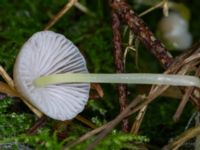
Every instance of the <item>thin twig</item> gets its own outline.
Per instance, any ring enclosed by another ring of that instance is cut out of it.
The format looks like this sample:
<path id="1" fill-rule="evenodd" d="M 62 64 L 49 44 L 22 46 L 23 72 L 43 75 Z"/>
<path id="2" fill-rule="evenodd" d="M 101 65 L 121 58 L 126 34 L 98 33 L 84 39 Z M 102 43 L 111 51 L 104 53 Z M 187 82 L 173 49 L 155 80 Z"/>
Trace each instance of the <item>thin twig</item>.
<path id="1" fill-rule="evenodd" d="M 62 17 L 66 14 L 66 11 L 67 13 L 70 9 L 71 8 L 74 6 L 84 13 L 94 17 L 96 15 L 85 6 L 78 2 L 78 0 L 69 0 L 69 2 L 62 8 L 64 9 L 62 9 L 52 18 L 44 29 L 44 30 L 48 30 L 50 28 Z"/>
<path id="2" fill-rule="evenodd" d="M 162 7 L 164 3 L 164 1 L 161 2 L 146 10 L 138 15 L 140 17 L 141 17 L 156 9 Z"/>
<path id="3" fill-rule="evenodd" d="M 138 134 L 138 132 L 140 128 L 142 122 L 146 111 L 148 106 L 149 105 L 147 105 L 143 107 L 139 112 L 135 120 L 135 121 L 132 126 L 130 133 L 133 134 Z"/>
<path id="4" fill-rule="evenodd" d="M 64 8 L 60 10 L 59 13 L 54 16 L 47 25 L 44 30 L 48 30 L 50 28 L 64 15 L 70 8 L 74 6 L 74 4 L 78 1 L 76 0 L 69 0 L 69 2 L 63 7 Z"/>
<path id="5" fill-rule="evenodd" d="M 118 16 L 113 10 L 112 12 L 112 25 L 113 37 L 114 55 L 115 64 L 116 72 L 119 73 L 123 73 L 124 71 L 123 57 L 122 46 L 121 36 L 120 29 L 120 21 Z M 127 89 L 126 85 L 119 84 L 118 87 L 118 94 L 119 98 L 120 110 L 122 111 L 126 108 L 127 102 L 126 98 L 127 96 Z M 128 132 L 128 121 L 126 118 L 122 123 L 122 130 L 126 132 Z"/>
<path id="6" fill-rule="evenodd" d="M 12 79 L 7 73 L 1 65 L 0 67 L 0 74 L 7 83 L 12 90 L 14 90 L 15 89 L 13 80 Z"/>
<path id="7" fill-rule="evenodd" d="M 192 128 L 191 128 L 184 132 L 177 138 L 171 142 L 167 145 L 163 147 L 163 150 L 176 150 L 187 141 L 192 138 L 198 136 L 200 133 L 200 125 L 197 126 Z"/>
<path id="8" fill-rule="evenodd" d="M 38 118 L 41 118 L 44 114 L 34 106 L 30 103 L 27 99 L 20 95 L 19 97 L 28 107 Z"/>
<path id="9" fill-rule="evenodd" d="M 9 96 L 13 97 L 17 97 L 20 95 L 15 91 L 17 90 L 12 90 L 9 85 L 1 81 L 0 82 L 0 93 L 3 93 Z"/>
<path id="10" fill-rule="evenodd" d="M 40 129 L 44 124 L 47 119 L 47 117 L 46 116 L 42 116 L 42 117 L 38 119 L 35 123 L 27 132 L 27 134 L 32 135 L 36 133 L 39 127 Z"/>
<path id="11" fill-rule="evenodd" d="M 93 129 L 97 128 L 97 126 L 95 125 L 87 119 L 81 116 L 82 115 L 78 115 L 76 116 L 76 120 L 77 120 L 81 122 L 89 127 Z"/>
<path id="12" fill-rule="evenodd" d="M 174 122 L 175 121 L 178 121 L 182 113 L 184 108 L 185 108 L 186 105 L 189 100 L 189 97 L 192 92 L 194 89 L 194 87 L 189 87 L 186 91 L 177 109 L 173 117 Z"/>
<path id="13" fill-rule="evenodd" d="M 104 92 L 101 86 L 100 85 L 100 84 L 95 83 L 91 83 L 91 89 L 95 89 L 98 94 L 101 98 L 104 96 Z"/>
<path id="14" fill-rule="evenodd" d="M 76 9 L 77 8 L 84 13 L 94 17 L 96 15 L 86 7 L 77 1 L 75 4 Z"/>
<path id="15" fill-rule="evenodd" d="M 186 89 L 186 91 L 177 109 L 175 115 L 174 113 L 173 120 L 175 121 L 179 120 L 180 117 L 182 113 L 185 106 L 189 100 L 190 95 L 191 95 L 195 88 L 193 87 L 188 87 L 188 89 Z M 198 69 L 197 70 L 195 76 L 199 76 L 200 74 L 200 68 Z"/>
<path id="16" fill-rule="evenodd" d="M 163 13 L 166 18 L 169 14 L 169 11 L 168 0 L 163 0 Z"/>

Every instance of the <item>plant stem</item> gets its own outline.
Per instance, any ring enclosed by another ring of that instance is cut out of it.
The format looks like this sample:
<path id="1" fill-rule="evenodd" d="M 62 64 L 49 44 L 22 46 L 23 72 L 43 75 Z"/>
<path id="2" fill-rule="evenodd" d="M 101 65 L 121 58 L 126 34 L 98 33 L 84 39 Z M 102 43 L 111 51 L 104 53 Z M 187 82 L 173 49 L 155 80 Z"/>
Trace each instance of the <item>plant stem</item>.
<path id="1" fill-rule="evenodd" d="M 121 27 L 121 24 L 119 16 L 113 11 L 111 11 L 112 25 L 113 39 L 112 37 L 113 47 L 113 52 L 115 67 L 116 72 L 119 73 L 124 73 L 125 71 L 123 60 L 123 55 L 122 40 L 120 31 Z M 126 107 L 127 105 L 127 86 L 123 84 L 119 84 L 117 87 L 118 97 L 120 108 L 121 113 Z M 124 119 L 122 122 L 122 129 L 124 132 L 128 132 L 129 130 L 128 124 L 128 119 Z"/>
<path id="2" fill-rule="evenodd" d="M 191 86 L 200 87 L 200 80 L 198 77 L 186 75 L 176 75 L 162 74 L 142 73 L 131 73 L 127 74 L 123 73 L 113 74 L 102 74 L 82 73 L 67 73 L 63 74 L 56 74 L 45 76 L 40 77 L 35 80 L 34 79 L 34 84 L 39 87 L 41 87 L 53 84 L 72 83 L 114 83 L 135 84 L 151 84 L 164 85 L 185 86 Z"/>

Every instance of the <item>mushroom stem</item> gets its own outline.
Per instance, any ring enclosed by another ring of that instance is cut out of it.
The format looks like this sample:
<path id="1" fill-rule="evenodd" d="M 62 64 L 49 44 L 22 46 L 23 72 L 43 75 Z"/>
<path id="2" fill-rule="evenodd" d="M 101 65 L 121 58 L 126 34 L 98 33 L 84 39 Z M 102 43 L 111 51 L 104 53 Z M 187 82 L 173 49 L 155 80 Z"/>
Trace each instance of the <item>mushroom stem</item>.
<path id="1" fill-rule="evenodd" d="M 200 80 L 198 77 L 186 75 L 177 75 L 161 74 L 141 73 L 118 74 L 102 74 L 82 73 L 66 73 L 64 74 L 56 74 L 45 76 L 40 77 L 35 80 L 34 79 L 34 83 L 37 87 L 41 87 L 53 84 L 70 83 L 115 83 L 136 84 L 151 84 L 164 85 L 185 86 L 191 86 L 200 87 Z"/>

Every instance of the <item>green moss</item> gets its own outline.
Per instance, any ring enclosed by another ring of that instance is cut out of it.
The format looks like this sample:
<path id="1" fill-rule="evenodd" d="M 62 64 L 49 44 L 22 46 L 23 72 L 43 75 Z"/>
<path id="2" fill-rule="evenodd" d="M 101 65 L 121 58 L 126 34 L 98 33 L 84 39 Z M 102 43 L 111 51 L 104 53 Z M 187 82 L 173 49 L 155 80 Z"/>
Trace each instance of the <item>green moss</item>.
<path id="1" fill-rule="evenodd" d="M 88 7 L 96 16 L 90 16 L 80 12 L 77 8 L 73 8 L 58 21 L 51 29 L 52 30 L 63 34 L 77 45 L 85 57 L 90 72 L 100 73 L 108 73 L 115 72 L 112 45 L 112 35 L 110 14 L 110 10 L 107 0 L 80 0 L 80 2 Z M 42 0 L 38 1 L 26 0 L 0 0 L 0 64 L 12 75 L 15 59 L 23 43 L 35 32 L 43 30 L 48 21 L 66 4 L 66 0 Z M 27 109 L 24 105 L 19 107 L 23 110 L 14 112 L 10 107 L 16 105 L 16 101 L 11 98 L 0 100 L 0 148 L 6 144 L 10 145 L 13 149 L 19 149 L 20 146 L 26 146 L 33 149 L 60 149 L 65 144 L 79 137 L 90 129 L 83 124 L 77 121 L 73 121 L 73 124 L 65 127 L 60 131 L 53 127 L 58 122 L 49 119 L 43 128 L 40 129 L 38 134 L 31 136 L 24 134 L 33 124 L 36 120 L 35 116 L 28 111 L 23 111 Z M 161 96 L 158 101 L 152 103 L 149 107 L 144 119 L 140 133 L 149 137 L 152 144 L 159 145 L 165 144 L 171 138 L 182 132 L 191 114 L 194 109 L 192 105 L 187 106 L 179 123 L 173 123 L 172 117 L 177 107 L 179 101 L 168 98 L 167 100 Z M 98 126 L 106 123 L 113 119 L 120 111 L 118 101 L 118 96 L 116 90 L 116 85 L 102 85 L 104 92 L 104 97 L 100 99 L 89 102 L 85 110 L 82 114 L 88 118 Z M 126 72 L 162 72 L 163 70 L 155 59 L 140 42 L 138 52 L 138 66 L 135 66 L 135 53 L 128 53 L 126 64 Z M 147 138 L 123 133 L 120 132 L 120 126 L 109 135 L 109 136 L 98 145 L 97 149 L 120 149 L 125 148 L 132 149 L 137 148 L 137 142 L 141 143 L 145 143 Z M 189 7 L 192 15 L 190 21 L 190 29 L 196 42 L 199 38 L 199 30 L 200 24 L 199 19 L 199 11 L 200 1 L 186 1 L 181 1 Z M 158 9 L 143 17 L 143 18 L 153 32 L 156 31 L 158 21 L 162 16 L 162 10 Z M 135 7 L 138 14 L 151 6 L 153 2 L 158 2 L 158 0 L 141 1 L 135 0 L 136 1 L 129 0 L 131 7 Z M 134 85 L 129 85 L 128 94 L 129 103 L 138 93 L 138 87 Z M 74 149 L 82 149 L 88 145 L 95 137 L 76 146 Z M 66 133 L 67 137 L 63 143 L 57 136 L 58 131 Z M 123 45 L 127 45 L 127 34 L 123 40 Z M 177 51 L 176 55 L 181 54 Z M 120 30 L 123 31 L 124 27 Z"/>

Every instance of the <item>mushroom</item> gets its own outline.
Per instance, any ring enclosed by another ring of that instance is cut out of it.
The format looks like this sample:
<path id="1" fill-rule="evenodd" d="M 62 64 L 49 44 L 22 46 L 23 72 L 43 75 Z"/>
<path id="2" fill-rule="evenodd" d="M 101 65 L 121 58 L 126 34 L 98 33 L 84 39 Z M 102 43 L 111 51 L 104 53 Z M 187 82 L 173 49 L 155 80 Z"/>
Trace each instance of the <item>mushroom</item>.
<path id="1" fill-rule="evenodd" d="M 88 72 L 85 61 L 83 57 L 76 46 L 62 35 L 49 31 L 45 31 L 36 33 L 25 43 L 17 57 L 17 59 L 14 68 L 14 81 L 18 91 L 28 100 L 36 107 L 45 114 L 50 117 L 54 119 L 61 120 L 69 120 L 73 118 L 84 109 L 84 107 L 88 99 L 90 84 L 82 83 L 77 83 L 59 84 L 51 85 L 44 87 L 36 87 L 33 83 L 34 79 L 46 75 L 62 73 L 68 72 L 73 73 L 80 73 L 78 72 L 86 73 Z"/>
<path id="2" fill-rule="evenodd" d="M 165 44 L 169 46 L 169 48 L 173 49 L 182 50 L 186 49 L 190 47 L 192 43 L 192 38 L 191 34 L 188 30 L 188 23 L 182 16 L 175 12 L 170 12 L 168 17 L 163 17 L 160 21 L 158 25 L 158 31 L 160 35 L 161 38 Z"/>
<path id="3" fill-rule="evenodd" d="M 61 120 L 70 120 L 83 110 L 87 102 L 89 93 L 90 85 L 89 83 L 95 82 L 102 83 L 107 83 L 150 84 L 161 84 L 181 86 L 195 86 L 200 87 L 200 82 L 199 78 L 191 76 L 180 75 L 146 74 L 145 73 L 141 74 L 93 74 L 88 72 L 84 58 L 81 54 L 76 46 L 62 35 L 51 31 L 42 31 L 34 34 L 23 46 L 17 58 L 14 69 L 14 80 L 17 90 L 32 104 L 48 116 L 54 119 Z"/>

